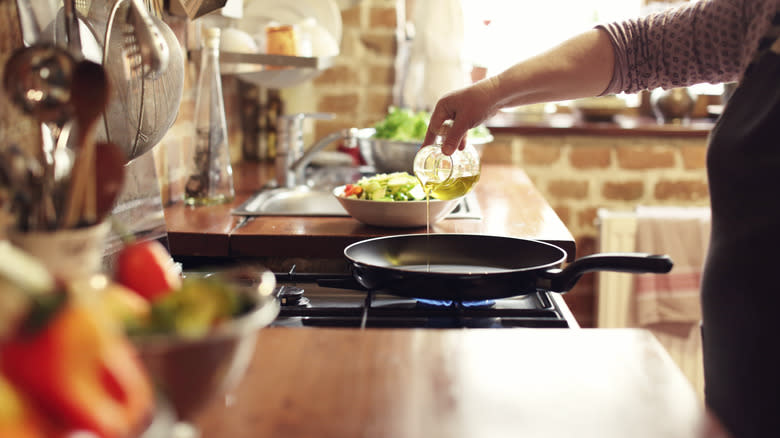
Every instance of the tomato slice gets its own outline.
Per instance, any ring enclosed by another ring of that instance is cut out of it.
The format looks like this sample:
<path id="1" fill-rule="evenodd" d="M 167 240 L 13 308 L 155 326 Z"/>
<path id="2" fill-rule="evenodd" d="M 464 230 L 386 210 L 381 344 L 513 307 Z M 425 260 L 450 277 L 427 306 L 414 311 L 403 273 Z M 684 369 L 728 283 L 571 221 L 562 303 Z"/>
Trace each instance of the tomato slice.
<path id="1" fill-rule="evenodd" d="M 149 240 L 128 244 L 120 253 L 117 260 L 115 275 L 116 281 L 151 301 L 171 291 L 181 287 L 181 276 L 180 271 L 166 248 L 158 240 Z"/>
<path id="2" fill-rule="evenodd" d="M 344 192 L 344 196 L 353 196 L 351 195 L 359 196 L 362 192 L 363 190 L 361 186 L 354 184 L 346 184 Z"/>

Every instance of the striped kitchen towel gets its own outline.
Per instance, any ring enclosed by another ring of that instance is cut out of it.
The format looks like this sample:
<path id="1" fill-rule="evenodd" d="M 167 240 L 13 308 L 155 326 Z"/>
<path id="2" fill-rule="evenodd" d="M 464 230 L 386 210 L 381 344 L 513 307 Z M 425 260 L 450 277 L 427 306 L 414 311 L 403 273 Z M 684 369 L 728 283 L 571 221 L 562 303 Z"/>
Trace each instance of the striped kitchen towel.
<path id="1" fill-rule="evenodd" d="M 701 275 L 709 241 L 710 225 L 710 207 L 699 207 L 639 206 L 637 210 L 636 250 L 639 252 L 670 255 L 674 263 L 673 269 L 667 274 L 640 274 L 635 276 L 635 305 L 637 321 L 640 326 L 669 322 L 681 323 L 698 322 L 701 317 L 700 297 Z"/>

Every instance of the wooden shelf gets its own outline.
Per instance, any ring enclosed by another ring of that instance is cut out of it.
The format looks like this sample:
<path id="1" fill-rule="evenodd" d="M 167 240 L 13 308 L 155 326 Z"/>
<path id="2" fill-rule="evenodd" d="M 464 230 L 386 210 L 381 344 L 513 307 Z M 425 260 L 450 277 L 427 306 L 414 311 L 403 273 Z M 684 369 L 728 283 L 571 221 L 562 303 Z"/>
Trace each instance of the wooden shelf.
<path id="1" fill-rule="evenodd" d="M 220 52 L 220 64 L 223 75 L 233 75 L 243 80 L 263 87 L 276 89 L 296 86 L 313 79 L 332 65 L 334 57 L 308 57 L 266 54 L 241 53 L 233 52 Z M 191 50 L 189 54 L 190 59 L 198 65 L 200 61 L 201 50 Z"/>

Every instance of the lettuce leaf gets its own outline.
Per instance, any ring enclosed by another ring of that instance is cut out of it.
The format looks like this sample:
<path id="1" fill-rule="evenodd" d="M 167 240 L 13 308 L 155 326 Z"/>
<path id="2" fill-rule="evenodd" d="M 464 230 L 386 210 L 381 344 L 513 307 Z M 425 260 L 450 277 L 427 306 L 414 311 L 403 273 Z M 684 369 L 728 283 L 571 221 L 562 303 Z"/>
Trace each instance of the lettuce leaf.
<path id="1" fill-rule="evenodd" d="M 430 119 L 430 113 L 426 111 L 419 111 L 415 112 L 410 109 L 390 106 L 387 114 L 385 118 L 374 125 L 376 132 L 372 138 L 409 142 L 420 142 L 424 139 Z M 468 131 L 468 137 L 474 139 L 490 137 L 490 132 L 485 125 L 480 125 Z"/>

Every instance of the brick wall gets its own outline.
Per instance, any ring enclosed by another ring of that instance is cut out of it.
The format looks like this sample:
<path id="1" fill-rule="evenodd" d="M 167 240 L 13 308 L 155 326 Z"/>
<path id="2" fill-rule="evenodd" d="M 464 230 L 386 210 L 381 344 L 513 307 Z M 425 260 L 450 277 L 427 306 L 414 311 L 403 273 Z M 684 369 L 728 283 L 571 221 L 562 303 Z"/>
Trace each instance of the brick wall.
<path id="1" fill-rule="evenodd" d="M 485 150 L 484 162 L 511 163 L 522 167 L 571 231 L 577 242 L 579 257 L 597 252 L 597 238 L 596 213 L 599 208 L 631 210 L 638 205 L 708 205 L 708 191 L 705 166 L 706 142 L 705 138 L 578 136 L 520 136 L 500 135 Z M 595 323 L 595 274 L 586 274 L 565 297 L 581 324 L 590 327 Z"/>

